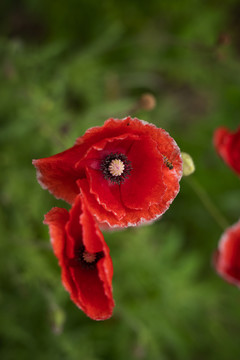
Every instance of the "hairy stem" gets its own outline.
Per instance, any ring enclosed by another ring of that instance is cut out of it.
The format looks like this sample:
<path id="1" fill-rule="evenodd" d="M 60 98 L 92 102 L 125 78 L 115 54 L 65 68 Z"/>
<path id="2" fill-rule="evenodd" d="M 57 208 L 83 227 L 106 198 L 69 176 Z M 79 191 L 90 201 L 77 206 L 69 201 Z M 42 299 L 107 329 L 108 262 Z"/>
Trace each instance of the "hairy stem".
<path id="1" fill-rule="evenodd" d="M 225 217 L 219 210 L 215 204 L 213 202 L 206 191 L 198 181 L 192 177 L 187 177 L 185 180 L 187 181 L 198 196 L 206 209 L 212 217 L 223 230 L 230 226 L 229 225 L 228 221 Z"/>

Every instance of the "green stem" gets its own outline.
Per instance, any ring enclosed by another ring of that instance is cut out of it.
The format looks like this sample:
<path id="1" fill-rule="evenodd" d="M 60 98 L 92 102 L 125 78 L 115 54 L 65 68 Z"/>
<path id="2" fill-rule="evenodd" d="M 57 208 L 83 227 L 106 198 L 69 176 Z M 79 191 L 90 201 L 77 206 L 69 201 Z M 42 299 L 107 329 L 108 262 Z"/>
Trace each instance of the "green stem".
<path id="1" fill-rule="evenodd" d="M 212 201 L 205 189 L 202 186 L 197 180 L 192 177 L 188 177 L 184 179 L 187 181 L 198 196 L 202 202 L 204 206 L 209 213 L 214 219 L 220 227 L 224 230 L 228 227 L 229 227 L 229 224 L 227 220 L 224 215 L 223 215 Z"/>

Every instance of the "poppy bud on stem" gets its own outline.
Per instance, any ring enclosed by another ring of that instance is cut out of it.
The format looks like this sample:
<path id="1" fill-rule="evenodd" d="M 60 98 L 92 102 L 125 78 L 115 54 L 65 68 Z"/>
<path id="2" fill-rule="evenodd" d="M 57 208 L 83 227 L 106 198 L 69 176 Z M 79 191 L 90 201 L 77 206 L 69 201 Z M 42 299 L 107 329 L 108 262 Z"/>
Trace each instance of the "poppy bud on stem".
<path id="1" fill-rule="evenodd" d="M 142 110 L 149 111 L 153 110 L 156 106 L 156 99 L 153 94 L 149 93 L 143 93 L 140 98 L 133 106 L 128 112 L 131 115 L 136 113 L 137 111 Z"/>
<path id="2" fill-rule="evenodd" d="M 192 177 L 191 178 L 187 178 L 187 181 L 198 196 L 202 202 L 204 206 L 211 216 L 215 219 L 216 223 L 220 226 L 221 229 L 225 230 L 229 225 L 227 220 L 224 215 L 220 212 L 218 208 L 213 202 L 206 191 L 198 181 Z"/>
<path id="3" fill-rule="evenodd" d="M 181 154 L 183 162 L 183 176 L 188 176 L 192 174 L 195 170 L 195 166 L 192 158 L 188 153 L 182 152 L 181 153 Z"/>
<path id="4" fill-rule="evenodd" d="M 154 109 L 156 105 L 156 101 L 155 97 L 151 94 L 150 93 L 146 93 L 142 95 L 139 102 L 139 107 L 145 110 L 149 111 Z"/>

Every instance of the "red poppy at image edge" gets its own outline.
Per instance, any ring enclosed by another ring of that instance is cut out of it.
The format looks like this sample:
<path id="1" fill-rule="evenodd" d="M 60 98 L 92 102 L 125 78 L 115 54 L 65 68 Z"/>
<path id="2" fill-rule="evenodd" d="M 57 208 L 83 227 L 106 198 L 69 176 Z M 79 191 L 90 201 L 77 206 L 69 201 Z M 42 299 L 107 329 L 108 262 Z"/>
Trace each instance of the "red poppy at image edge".
<path id="1" fill-rule="evenodd" d="M 109 119 L 100 127 L 94 127 L 88 130 L 82 137 L 78 138 L 75 145 L 66 151 L 50 157 L 32 161 L 37 170 L 37 178 L 42 187 L 48 189 L 55 197 L 60 198 L 72 204 L 80 191 L 91 212 L 100 224 L 112 227 L 122 227 L 133 226 L 157 219 L 167 210 L 179 191 L 179 184 L 182 174 L 182 162 L 180 150 L 173 138 L 164 130 L 138 119 L 128 117 L 122 120 L 116 119 Z"/>
<path id="2" fill-rule="evenodd" d="M 91 318 L 95 320 L 104 320 L 111 317 L 114 305 L 112 294 L 112 284 L 113 268 L 112 261 L 109 254 L 109 249 L 94 219 L 82 201 L 80 195 L 78 195 L 69 213 L 66 209 L 54 207 L 50 212 L 45 215 L 44 223 L 48 225 L 52 244 L 55 255 L 58 259 L 62 274 L 62 281 L 73 302 L 80 308 Z"/>
<path id="3" fill-rule="evenodd" d="M 224 278 L 228 282 L 240 286 L 240 220 L 237 223 L 230 227 L 226 229 L 219 242 L 218 250 L 214 255 L 214 265 L 216 270 L 220 276 Z"/>
<path id="4" fill-rule="evenodd" d="M 234 132 L 230 132 L 229 130 L 224 127 L 219 127 L 221 128 L 216 129 L 214 133 L 214 137 L 213 139 L 215 148 L 218 153 L 229 167 L 233 169 L 239 176 L 240 174 L 240 127 Z"/>

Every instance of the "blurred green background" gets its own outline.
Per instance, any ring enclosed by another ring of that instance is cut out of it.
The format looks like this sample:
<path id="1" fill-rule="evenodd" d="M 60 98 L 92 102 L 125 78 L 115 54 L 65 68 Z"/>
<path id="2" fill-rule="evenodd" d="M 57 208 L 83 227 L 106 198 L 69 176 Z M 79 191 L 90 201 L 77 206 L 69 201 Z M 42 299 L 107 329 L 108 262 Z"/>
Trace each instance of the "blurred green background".
<path id="1" fill-rule="evenodd" d="M 238 289 L 226 283 L 214 273 L 212 258 L 225 224 L 216 220 L 208 210 L 207 195 L 232 225 L 240 215 L 239 191 L 239 178 L 217 157 L 212 144 L 212 136 L 215 128 L 223 124 L 233 130 L 239 125 L 240 104 L 240 5 L 238 0 L 217 1 L 183 0 L 161 1 L 61 0 L 55 1 L 39 0 L 3 0 L 0 4 L 0 172 L 1 231 L 0 252 L 0 359 L 5 360 L 45 359 L 90 360 L 155 359 L 160 360 L 201 359 L 233 360 L 240 359 L 240 294 Z M 116 305 L 113 317 L 105 322 L 95 322 L 86 317 L 70 300 L 60 281 L 60 269 L 50 247 L 47 227 L 42 224 L 44 214 L 54 206 L 68 207 L 65 203 L 55 199 L 38 185 L 31 160 L 52 155 L 69 147 L 87 128 L 102 124 L 109 117 L 124 117 L 129 113 L 164 128 L 174 137 L 182 150 L 191 154 L 196 164 L 196 174 L 181 180 L 181 191 L 162 219 L 149 226 L 105 234 L 114 264 L 113 288 Z M 156 99 L 156 107 L 149 112 L 137 105 L 143 93 L 152 93 Z"/>

